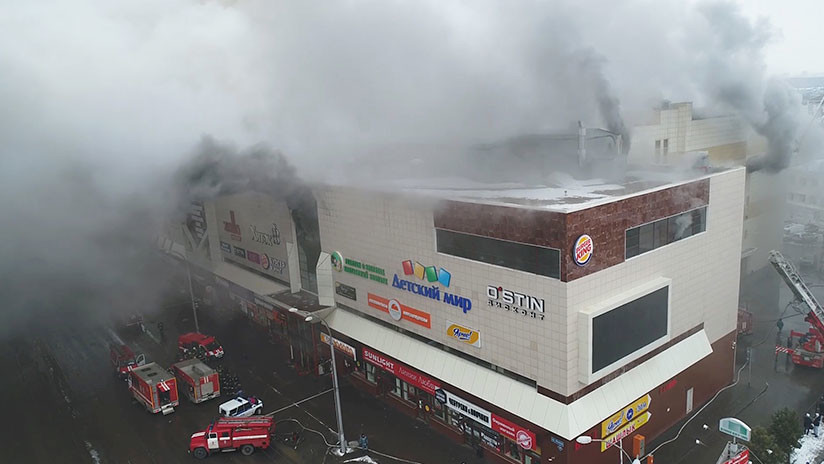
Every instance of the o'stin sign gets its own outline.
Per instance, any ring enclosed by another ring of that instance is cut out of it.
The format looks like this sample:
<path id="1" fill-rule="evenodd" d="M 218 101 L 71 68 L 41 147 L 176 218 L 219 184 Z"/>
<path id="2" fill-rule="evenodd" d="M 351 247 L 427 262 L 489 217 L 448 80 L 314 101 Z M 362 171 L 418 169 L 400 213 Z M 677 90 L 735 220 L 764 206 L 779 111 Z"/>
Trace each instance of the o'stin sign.
<path id="1" fill-rule="evenodd" d="M 593 239 L 588 235 L 584 234 L 577 239 L 573 250 L 573 257 L 577 266 L 584 266 L 589 262 L 593 254 Z"/>

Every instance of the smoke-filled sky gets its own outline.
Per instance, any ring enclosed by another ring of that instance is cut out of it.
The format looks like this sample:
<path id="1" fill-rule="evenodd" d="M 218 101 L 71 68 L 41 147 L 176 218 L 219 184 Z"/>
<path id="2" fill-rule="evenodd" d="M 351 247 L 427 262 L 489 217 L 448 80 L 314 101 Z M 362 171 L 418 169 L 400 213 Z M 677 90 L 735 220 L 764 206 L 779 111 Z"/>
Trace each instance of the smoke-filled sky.
<path id="1" fill-rule="evenodd" d="M 23 2 L 0 13 L 0 98 L 4 100 L 2 138 L 41 149 L 76 150 L 89 158 L 143 168 L 176 160 L 205 132 L 243 145 L 267 141 L 305 164 L 330 157 L 341 146 L 490 137 L 566 126 L 579 118 L 591 126 L 607 126 L 600 114 L 594 83 L 602 72 L 631 124 L 662 98 L 713 104 L 717 61 L 733 60 L 724 78 L 759 91 L 768 68 L 763 53 L 793 34 L 761 20 L 743 19 L 759 10 L 675 0 L 592 1 L 524 1 L 484 0 L 473 2 L 351 0 L 325 3 L 322 8 L 310 2 L 155 0 L 136 2 L 109 2 L 101 0 Z M 799 52 L 798 70 L 809 68 L 816 58 Z M 798 7 L 798 20 L 811 16 Z M 581 67 L 584 62 L 595 63 L 597 70 Z"/>
<path id="2" fill-rule="evenodd" d="M 767 0 L 736 0 L 744 15 L 751 19 L 767 17 L 774 28 L 776 37 L 765 49 L 766 60 L 769 72 L 776 74 L 799 75 L 803 74 L 824 76 L 824 55 L 820 54 L 821 41 L 820 26 L 821 22 L 820 13 L 822 3 L 818 0 L 787 0 L 783 1 Z"/>
<path id="3" fill-rule="evenodd" d="M 168 178 L 194 153 L 203 134 L 244 147 L 262 143 L 283 152 L 304 178 L 328 177 L 348 153 L 366 146 L 417 143 L 465 143 L 567 127 L 575 120 L 619 131 L 645 120 L 661 99 L 695 101 L 697 106 L 739 113 L 757 129 L 779 121 L 778 147 L 793 139 L 785 111 L 793 102 L 779 91 L 772 91 L 774 101 L 765 105 L 769 71 L 799 71 L 818 66 L 808 47 L 781 54 L 780 66 L 767 62 L 784 43 L 817 31 L 812 7 L 795 10 L 784 1 L 779 24 L 755 17 L 761 10 L 725 3 L 672 0 L 478 0 L 473 2 L 356 0 L 318 3 L 244 0 L 48 0 L 7 3 L 0 11 L 0 202 L 3 236 L 0 246 L 0 296 L 7 328 L 23 314 L 54 310 L 76 282 L 84 283 L 89 306 L 117 300 L 116 281 L 136 281 L 131 269 L 141 268 L 135 239 L 149 235 L 165 211 Z M 47 282 L 64 282 L 60 276 L 72 276 L 58 295 Z M 139 282 L 132 282 L 131 292 L 143 292 Z"/>

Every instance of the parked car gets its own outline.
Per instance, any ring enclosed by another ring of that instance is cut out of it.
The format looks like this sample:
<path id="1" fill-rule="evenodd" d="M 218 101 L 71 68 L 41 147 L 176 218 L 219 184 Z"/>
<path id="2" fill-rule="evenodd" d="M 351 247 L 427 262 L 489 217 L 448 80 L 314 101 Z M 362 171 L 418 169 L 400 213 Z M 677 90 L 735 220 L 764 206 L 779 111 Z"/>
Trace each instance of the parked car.
<path id="1" fill-rule="evenodd" d="M 219 406 L 219 412 L 222 417 L 247 417 L 262 414 L 263 406 L 263 401 L 253 396 L 247 397 L 239 396 L 224 403 Z"/>

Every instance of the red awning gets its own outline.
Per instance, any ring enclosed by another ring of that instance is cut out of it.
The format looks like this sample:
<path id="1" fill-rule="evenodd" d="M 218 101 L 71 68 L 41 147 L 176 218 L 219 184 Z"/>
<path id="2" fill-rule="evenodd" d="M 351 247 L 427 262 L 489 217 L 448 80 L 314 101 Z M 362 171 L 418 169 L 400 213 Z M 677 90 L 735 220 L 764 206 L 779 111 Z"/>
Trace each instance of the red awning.
<path id="1" fill-rule="evenodd" d="M 157 384 L 158 390 L 162 392 L 167 392 L 171 390 L 170 386 L 165 382 L 167 381 L 161 381 L 161 382 Z"/>

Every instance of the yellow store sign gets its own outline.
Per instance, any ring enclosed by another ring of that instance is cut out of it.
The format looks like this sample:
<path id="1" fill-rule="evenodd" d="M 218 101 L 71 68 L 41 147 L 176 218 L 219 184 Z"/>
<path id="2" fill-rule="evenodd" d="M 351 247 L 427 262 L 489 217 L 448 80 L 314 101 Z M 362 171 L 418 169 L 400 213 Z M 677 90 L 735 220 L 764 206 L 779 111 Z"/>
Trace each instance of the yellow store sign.
<path id="1" fill-rule="evenodd" d="M 446 335 L 460 341 L 476 347 L 480 347 L 480 333 L 476 330 L 451 322 L 447 321 Z"/>
<path id="2" fill-rule="evenodd" d="M 639 428 L 648 422 L 651 416 L 651 412 L 644 412 L 635 417 L 615 433 L 603 439 L 601 443 L 601 451 L 603 452 L 609 448 L 634 432 Z"/>
<path id="3" fill-rule="evenodd" d="M 624 408 L 603 422 L 602 423 L 601 437 L 603 439 L 615 433 L 633 420 L 643 412 L 647 410 L 651 403 L 651 396 L 647 394 Z"/>

